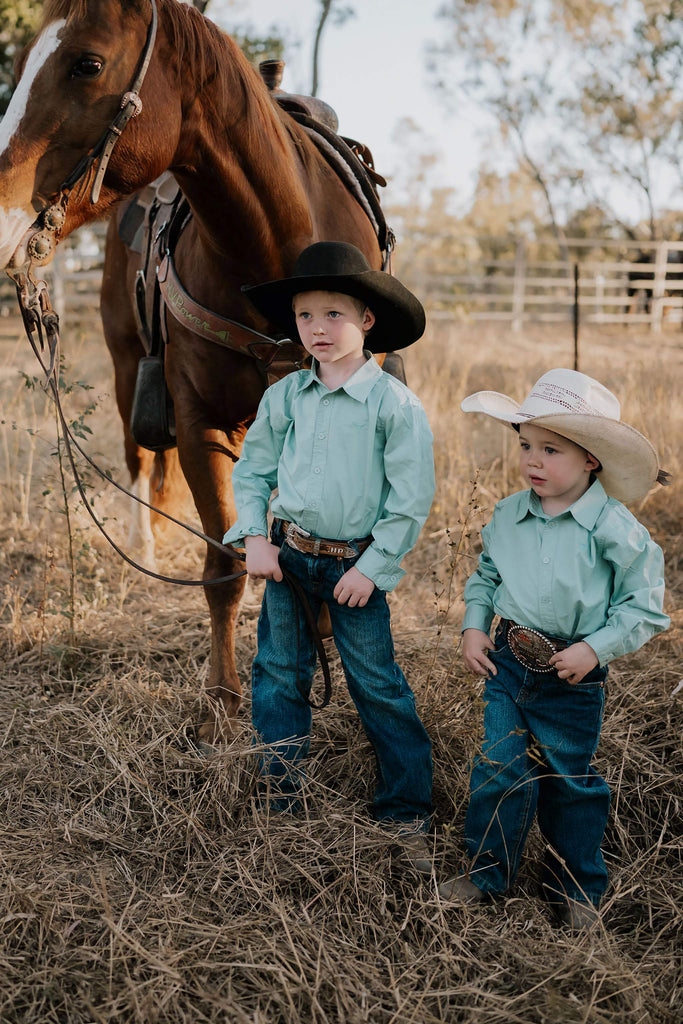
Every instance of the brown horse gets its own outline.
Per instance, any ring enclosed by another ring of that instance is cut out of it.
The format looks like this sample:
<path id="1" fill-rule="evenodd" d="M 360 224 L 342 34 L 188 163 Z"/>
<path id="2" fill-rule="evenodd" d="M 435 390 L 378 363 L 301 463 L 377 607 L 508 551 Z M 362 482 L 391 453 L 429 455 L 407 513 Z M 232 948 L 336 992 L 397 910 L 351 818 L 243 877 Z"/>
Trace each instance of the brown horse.
<path id="1" fill-rule="evenodd" d="M 235 43 L 190 7 L 171 0 L 156 0 L 158 26 L 140 93 L 141 109 L 124 129 L 113 150 L 99 192 L 73 186 L 74 167 L 101 139 L 135 78 L 153 19 L 153 0 L 46 0 L 43 27 L 22 58 L 18 87 L 0 129 L 0 264 L 15 275 L 29 265 L 37 212 L 56 202 L 66 217 L 60 236 L 110 212 L 116 203 L 170 169 L 189 202 L 194 218 L 179 240 L 174 260 L 185 289 L 203 306 L 267 334 L 269 325 L 257 316 L 242 295 L 240 286 L 289 275 L 301 249 L 319 239 L 349 240 L 363 250 L 374 268 L 381 265 L 380 248 L 370 219 L 304 131 L 272 98 Z M 169 316 L 165 371 L 177 423 L 177 449 L 156 456 L 135 444 L 128 427 L 139 358 L 144 354 L 136 329 L 131 298 L 135 265 L 110 227 L 102 295 L 103 323 L 115 370 L 117 403 L 123 420 L 126 462 L 139 494 L 147 495 L 151 480 L 154 500 L 171 502 L 178 458 L 207 535 L 220 540 L 235 517 L 230 472 L 265 385 L 254 358 L 202 339 Z M 239 706 L 241 688 L 234 661 L 233 627 L 244 581 L 205 588 L 211 618 L 211 663 L 207 685 L 210 713 L 199 728 L 201 737 L 212 741 L 227 733 Z M 208 546 L 203 580 L 226 576 L 238 567 L 228 555 Z"/>

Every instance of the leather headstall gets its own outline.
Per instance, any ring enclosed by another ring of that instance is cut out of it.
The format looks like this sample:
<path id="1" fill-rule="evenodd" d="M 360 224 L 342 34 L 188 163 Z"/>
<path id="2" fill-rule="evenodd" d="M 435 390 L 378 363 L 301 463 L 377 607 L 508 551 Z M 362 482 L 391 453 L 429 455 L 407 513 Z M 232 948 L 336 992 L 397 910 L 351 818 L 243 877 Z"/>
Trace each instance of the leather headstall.
<path id="1" fill-rule="evenodd" d="M 80 182 L 87 182 L 92 168 L 95 167 L 91 188 L 90 201 L 94 205 L 98 202 L 103 181 L 113 150 L 130 120 L 140 114 L 143 105 L 139 93 L 147 72 L 155 45 L 158 22 L 156 0 L 151 0 L 151 19 L 148 28 L 145 43 L 129 88 L 121 97 L 118 111 L 96 143 L 80 160 L 76 166 L 62 183 L 56 197 L 41 209 L 25 240 L 26 250 L 29 261 L 29 277 L 32 278 L 33 268 L 45 265 L 52 257 L 66 219 L 67 208 L 72 190 Z M 9 276 L 16 281 L 17 276 L 8 270 Z"/>

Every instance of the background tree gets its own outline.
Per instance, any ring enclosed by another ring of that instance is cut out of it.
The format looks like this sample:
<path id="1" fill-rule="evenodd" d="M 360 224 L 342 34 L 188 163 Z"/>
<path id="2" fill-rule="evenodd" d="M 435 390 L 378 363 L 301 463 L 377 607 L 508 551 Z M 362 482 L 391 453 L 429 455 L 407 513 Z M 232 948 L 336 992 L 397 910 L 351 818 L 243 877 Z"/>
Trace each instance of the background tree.
<path id="1" fill-rule="evenodd" d="M 284 49 L 284 41 L 274 28 L 273 33 L 264 37 L 253 35 L 249 29 L 236 28 L 230 34 L 251 63 L 256 67 L 261 61 L 282 59 Z"/>
<path id="2" fill-rule="evenodd" d="M 276 24 L 271 25 L 265 34 L 256 32 L 248 20 L 244 22 L 235 15 L 235 0 L 194 0 L 194 4 L 221 28 L 230 34 L 254 66 L 267 59 L 277 60 L 282 59 L 285 49 L 295 49 L 299 45 L 296 39 L 290 39 L 286 31 Z"/>
<path id="3" fill-rule="evenodd" d="M 314 38 L 312 58 L 312 74 L 311 95 L 316 97 L 319 84 L 319 60 L 322 37 L 324 29 L 330 15 L 334 24 L 341 25 L 356 13 L 351 6 L 342 6 L 335 0 L 319 0 L 320 5 L 318 21 Z"/>
<path id="4" fill-rule="evenodd" d="M 37 0 L 0 0 L 0 116 L 4 115 L 15 86 L 14 71 L 14 63 L 17 56 L 36 31 L 42 12 L 42 3 Z"/>
<path id="5" fill-rule="evenodd" d="M 553 232 L 561 244 L 562 226 L 575 210 L 588 205 L 612 211 L 615 188 L 636 193 L 645 211 L 649 234 L 653 234 L 680 166 L 683 42 L 683 0 L 546 0 L 448 0 L 439 13 L 448 32 L 443 43 L 428 56 L 434 83 L 441 97 L 453 107 L 465 94 L 487 110 L 499 142 L 496 171 L 504 161 L 525 171 L 542 197 Z"/>
<path id="6" fill-rule="evenodd" d="M 683 137 L 683 91 L 681 87 L 683 64 L 683 0 L 666 3 L 654 0 L 640 4 L 641 10 L 633 25 L 620 23 L 620 37 L 594 32 L 585 50 L 588 69 L 581 82 L 578 98 L 567 103 L 568 113 L 584 126 L 588 151 L 597 167 L 613 179 L 622 181 L 639 194 L 645 206 L 648 233 L 653 240 L 661 229 L 660 185 L 663 177 L 683 185 L 680 156 Z"/>

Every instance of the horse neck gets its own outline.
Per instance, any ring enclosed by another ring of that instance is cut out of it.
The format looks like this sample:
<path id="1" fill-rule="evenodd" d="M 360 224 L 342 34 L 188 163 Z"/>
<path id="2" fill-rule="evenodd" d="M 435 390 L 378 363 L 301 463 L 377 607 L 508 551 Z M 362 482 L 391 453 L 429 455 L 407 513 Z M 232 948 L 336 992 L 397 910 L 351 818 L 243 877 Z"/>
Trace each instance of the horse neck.
<path id="1" fill-rule="evenodd" d="M 185 115 L 179 145 L 171 168 L 193 209 L 198 230 L 217 254 L 229 264 L 233 257 L 243 277 L 245 264 L 251 267 L 255 279 L 278 275 L 282 270 L 281 255 L 312 234 L 312 221 L 303 181 L 304 171 L 282 119 L 257 75 L 231 39 L 222 36 L 213 43 L 226 51 L 217 55 L 218 72 L 199 87 L 200 70 L 184 67 L 182 77 Z M 213 39 L 213 29 L 206 34 Z"/>

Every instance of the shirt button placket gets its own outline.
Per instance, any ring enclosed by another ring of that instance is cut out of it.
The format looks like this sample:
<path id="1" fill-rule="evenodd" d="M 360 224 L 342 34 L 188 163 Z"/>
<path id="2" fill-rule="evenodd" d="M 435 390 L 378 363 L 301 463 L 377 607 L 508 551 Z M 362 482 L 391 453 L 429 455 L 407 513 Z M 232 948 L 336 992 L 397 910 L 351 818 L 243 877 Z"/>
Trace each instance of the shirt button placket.
<path id="1" fill-rule="evenodd" d="M 539 585 L 540 617 L 541 627 L 550 633 L 554 633 L 554 624 L 552 598 L 553 567 L 552 548 L 553 532 L 551 528 L 552 523 L 545 523 L 542 529 L 539 569 Z"/>
<path id="2" fill-rule="evenodd" d="M 325 479 L 325 467 L 327 463 L 329 432 L 332 407 L 331 397 L 325 397 L 319 402 L 314 423 L 311 465 L 306 496 L 306 504 L 309 509 L 320 509 Z M 317 529 L 318 513 L 312 516 L 306 527 L 315 533 Z"/>

